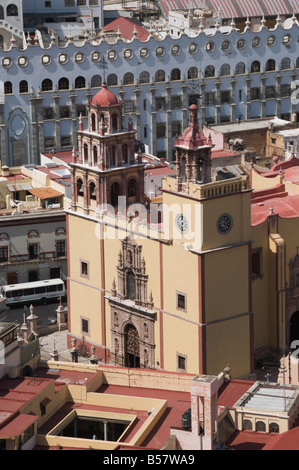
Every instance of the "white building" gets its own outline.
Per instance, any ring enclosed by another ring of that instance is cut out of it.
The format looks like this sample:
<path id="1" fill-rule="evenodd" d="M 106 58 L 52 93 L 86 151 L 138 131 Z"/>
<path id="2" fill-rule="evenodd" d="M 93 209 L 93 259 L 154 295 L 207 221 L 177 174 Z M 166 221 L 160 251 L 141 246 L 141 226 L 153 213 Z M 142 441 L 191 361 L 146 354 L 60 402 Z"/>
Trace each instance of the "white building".
<path id="1" fill-rule="evenodd" d="M 45 44 L 42 37 L 25 41 L 22 49 L 11 43 L 7 50 L 0 50 L 1 78 L 3 82 L 4 99 L 0 107 L 0 152 L 2 163 L 10 166 L 33 163 L 39 163 L 40 154 L 49 151 L 68 150 L 77 145 L 77 132 L 81 113 L 86 121 L 89 100 L 96 94 L 104 80 L 108 82 L 108 87 L 123 100 L 125 128 L 132 113 L 137 139 L 143 142 L 148 153 L 172 160 L 175 136 L 187 127 L 189 105 L 195 102 L 199 106 L 199 126 L 254 119 L 277 117 L 284 120 L 291 120 L 292 114 L 299 115 L 299 103 L 292 99 L 292 86 L 299 78 L 298 23 L 295 16 L 285 29 L 279 16 L 274 27 L 269 29 L 262 23 L 258 32 L 252 30 L 249 19 L 243 32 L 238 31 L 233 21 L 229 26 L 229 32 L 221 32 L 220 25 L 205 32 L 201 25 L 196 36 L 190 37 L 182 29 L 179 37 L 166 31 L 162 39 L 152 27 L 148 39 L 142 42 L 135 36 L 131 42 L 123 41 L 119 36 L 114 44 L 109 43 L 102 32 L 96 39 L 89 36 L 77 42 L 70 37 L 62 44 L 58 44 L 56 36 L 49 40 L 49 44 Z"/>

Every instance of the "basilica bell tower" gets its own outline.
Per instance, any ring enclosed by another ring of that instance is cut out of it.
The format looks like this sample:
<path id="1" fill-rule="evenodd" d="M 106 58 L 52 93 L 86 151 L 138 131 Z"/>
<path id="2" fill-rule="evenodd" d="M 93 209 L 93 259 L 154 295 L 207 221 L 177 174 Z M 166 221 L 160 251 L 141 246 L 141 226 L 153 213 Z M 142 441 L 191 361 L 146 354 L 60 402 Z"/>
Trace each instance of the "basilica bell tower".
<path id="1" fill-rule="evenodd" d="M 90 102 L 88 106 L 88 124 L 85 130 L 82 117 L 80 117 L 78 136 L 78 154 L 73 154 L 73 161 L 71 165 L 73 190 L 72 205 L 73 210 L 77 211 L 83 209 L 84 213 L 91 215 L 95 210 L 95 206 L 104 209 L 117 208 L 120 196 L 126 197 L 125 207 L 138 202 L 142 204 L 144 200 L 144 167 L 140 154 L 135 154 L 135 132 L 133 128 L 131 115 L 129 117 L 127 130 L 123 126 L 122 103 L 107 87 L 106 83 Z"/>

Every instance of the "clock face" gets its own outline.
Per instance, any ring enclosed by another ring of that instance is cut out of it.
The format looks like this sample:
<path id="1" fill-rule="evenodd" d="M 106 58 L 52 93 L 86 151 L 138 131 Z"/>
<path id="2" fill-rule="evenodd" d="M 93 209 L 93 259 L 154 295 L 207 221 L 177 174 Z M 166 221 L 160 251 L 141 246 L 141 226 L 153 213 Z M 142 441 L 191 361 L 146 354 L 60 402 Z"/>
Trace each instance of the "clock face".
<path id="1" fill-rule="evenodd" d="M 228 214 L 224 214 L 220 216 L 217 222 L 217 228 L 220 233 L 225 234 L 223 233 L 227 233 L 231 230 L 232 226 L 232 217 Z"/>
<path id="2" fill-rule="evenodd" d="M 188 229 L 188 222 L 186 218 L 183 214 L 180 214 L 176 216 L 176 225 L 180 232 L 181 231 L 183 233 L 187 231 Z"/>

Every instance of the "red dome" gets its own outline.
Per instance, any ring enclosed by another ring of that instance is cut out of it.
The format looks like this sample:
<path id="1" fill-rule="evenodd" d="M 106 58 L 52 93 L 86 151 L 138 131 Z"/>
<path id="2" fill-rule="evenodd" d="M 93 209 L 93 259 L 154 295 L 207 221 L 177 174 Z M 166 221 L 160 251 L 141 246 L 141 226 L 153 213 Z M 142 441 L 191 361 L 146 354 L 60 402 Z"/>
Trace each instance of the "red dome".
<path id="1" fill-rule="evenodd" d="M 119 105 L 118 100 L 116 96 L 110 91 L 107 89 L 107 85 L 108 84 L 104 83 L 101 90 L 95 95 L 92 101 L 92 105 L 95 106 L 105 107 L 113 105 Z"/>

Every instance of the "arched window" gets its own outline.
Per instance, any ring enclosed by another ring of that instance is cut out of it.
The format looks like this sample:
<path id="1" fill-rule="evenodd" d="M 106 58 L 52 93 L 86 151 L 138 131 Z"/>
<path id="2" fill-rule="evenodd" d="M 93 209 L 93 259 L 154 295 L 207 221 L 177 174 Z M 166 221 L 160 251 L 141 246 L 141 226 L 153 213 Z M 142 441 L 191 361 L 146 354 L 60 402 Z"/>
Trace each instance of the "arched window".
<path id="1" fill-rule="evenodd" d="M 85 88 L 86 86 L 86 82 L 84 77 L 82 76 L 80 76 L 76 78 L 75 83 L 75 88 L 78 89 Z"/>
<path id="2" fill-rule="evenodd" d="M 235 73 L 236 75 L 240 74 L 244 74 L 246 70 L 246 68 L 245 63 L 241 62 L 239 62 L 239 64 L 238 62 L 236 66 Z"/>
<path id="3" fill-rule="evenodd" d="M 262 421 L 257 421 L 256 424 L 256 431 L 261 432 L 265 432 L 266 430 L 266 424 Z"/>
<path id="4" fill-rule="evenodd" d="M 18 16 L 18 9 L 16 5 L 14 4 L 9 4 L 7 7 L 7 17 L 12 16 Z"/>
<path id="5" fill-rule="evenodd" d="M 124 76 L 123 80 L 124 84 L 125 85 L 129 85 L 134 84 L 134 77 L 133 73 L 129 72 L 127 72 Z"/>
<path id="6" fill-rule="evenodd" d="M 279 424 L 274 422 L 273 422 L 269 424 L 269 433 L 279 433 Z"/>
<path id="7" fill-rule="evenodd" d="M 188 74 L 188 79 L 197 79 L 198 77 L 198 71 L 197 67 L 191 67 L 190 69 L 189 67 Z"/>
<path id="8" fill-rule="evenodd" d="M 118 182 L 114 182 L 111 186 L 111 205 L 113 206 L 117 206 L 118 204 L 118 198 L 120 194 L 120 185 Z"/>
<path id="9" fill-rule="evenodd" d="M 89 195 L 90 199 L 95 200 L 96 200 L 96 187 L 94 182 L 90 182 L 89 187 Z"/>
<path id="10" fill-rule="evenodd" d="M 68 90 L 69 88 L 69 81 L 66 77 L 62 77 L 62 79 L 61 77 L 58 83 L 58 89 L 61 90 Z"/>
<path id="11" fill-rule="evenodd" d="M 283 70 L 290 69 L 291 67 L 291 59 L 287 57 L 286 57 L 282 59 L 281 64 L 281 70 Z"/>
<path id="12" fill-rule="evenodd" d="M 296 60 L 296 68 L 299 68 L 299 56 Z"/>
<path id="13" fill-rule="evenodd" d="M 128 148 L 127 144 L 124 144 L 122 147 L 122 160 L 125 164 L 128 163 L 129 163 L 128 158 Z"/>
<path id="14" fill-rule="evenodd" d="M 260 72 L 260 67 L 261 69 L 260 62 L 258 61 L 253 61 L 251 65 L 251 73 L 255 73 Z"/>
<path id="15" fill-rule="evenodd" d="M 164 70 L 158 70 L 157 72 L 156 70 L 155 77 L 155 81 L 158 82 L 164 82 L 165 80 L 165 74 Z"/>
<path id="16" fill-rule="evenodd" d="M 136 180 L 132 179 L 128 182 L 128 198 L 132 198 L 136 197 L 137 191 L 137 184 Z"/>
<path id="17" fill-rule="evenodd" d="M 48 79 L 44 79 L 42 83 L 42 91 L 51 91 L 53 89 L 53 85 L 52 80 Z"/>
<path id="18" fill-rule="evenodd" d="M 78 179 L 76 184 L 77 190 L 77 196 L 83 196 L 83 181 L 80 179 Z"/>
<path id="19" fill-rule="evenodd" d="M 274 59 L 269 59 L 266 63 L 266 71 L 275 71 L 276 67 L 276 63 Z"/>
<path id="20" fill-rule="evenodd" d="M 0 19 L 4 19 L 4 10 L 2 6 L 0 6 Z"/>
<path id="21" fill-rule="evenodd" d="M 243 421 L 242 429 L 245 430 L 252 430 L 252 424 L 251 420 L 246 419 L 244 420 Z"/>
<path id="22" fill-rule="evenodd" d="M 83 162 L 84 164 L 88 163 L 88 145 L 85 143 L 83 147 L 83 157 L 84 161 Z"/>
<path id="23" fill-rule="evenodd" d="M 135 300 L 136 298 L 136 282 L 134 274 L 131 270 L 127 272 L 127 298 L 131 300 Z"/>
<path id="24" fill-rule="evenodd" d="M 91 128 L 92 132 L 95 132 L 96 130 L 96 117 L 94 113 L 92 113 L 91 116 Z"/>
<path id="25" fill-rule="evenodd" d="M 230 75 L 230 68 L 229 64 L 223 64 L 220 69 L 220 76 L 223 76 Z"/>
<path id="26" fill-rule="evenodd" d="M 22 80 L 19 85 L 19 92 L 22 93 L 28 93 L 28 82 L 26 80 Z"/>
<path id="27" fill-rule="evenodd" d="M 118 118 L 117 114 L 114 113 L 111 118 L 112 131 L 117 131 L 118 129 Z"/>
<path id="28" fill-rule="evenodd" d="M 107 85 L 110 86 L 114 86 L 118 84 L 118 79 L 116 74 L 109 74 L 107 78 Z"/>
<path id="29" fill-rule="evenodd" d="M 98 151 L 96 146 L 94 146 L 93 149 L 93 162 L 94 166 L 97 166 L 98 162 Z"/>
<path id="30" fill-rule="evenodd" d="M 140 73 L 139 79 L 139 83 L 149 83 L 150 81 L 150 76 L 149 72 L 145 71 L 144 71 Z"/>
<path id="31" fill-rule="evenodd" d="M 112 167 L 116 166 L 116 153 L 115 148 L 113 145 L 110 149 L 110 166 Z"/>
<path id="32" fill-rule="evenodd" d="M 12 82 L 8 81 L 4 83 L 4 94 L 11 94 L 13 93 L 13 89 Z"/>
<path id="33" fill-rule="evenodd" d="M 206 67 L 205 72 L 205 77 L 207 78 L 216 76 L 215 75 L 215 67 L 211 65 L 210 65 Z"/>
<path id="34" fill-rule="evenodd" d="M 180 69 L 176 68 L 171 71 L 171 81 L 174 81 L 181 80 L 181 73 Z"/>
<path id="35" fill-rule="evenodd" d="M 91 87 L 93 88 L 97 88 L 101 87 L 102 83 L 102 79 L 100 75 L 94 75 L 91 79 Z"/>

